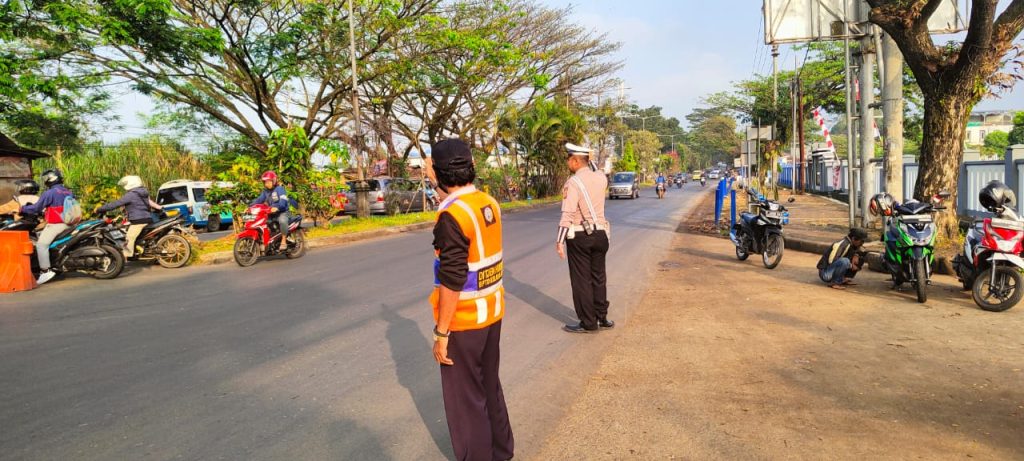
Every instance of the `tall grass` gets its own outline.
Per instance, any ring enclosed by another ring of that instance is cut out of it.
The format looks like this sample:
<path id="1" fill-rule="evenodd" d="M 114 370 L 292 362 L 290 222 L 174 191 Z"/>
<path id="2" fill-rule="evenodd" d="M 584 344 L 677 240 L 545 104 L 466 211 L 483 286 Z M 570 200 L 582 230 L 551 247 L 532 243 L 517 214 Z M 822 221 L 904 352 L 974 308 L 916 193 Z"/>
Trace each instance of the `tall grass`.
<path id="1" fill-rule="evenodd" d="M 141 177 L 144 183 L 154 197 L 158 187 L 165 182 L 175 179 L 209 179 L 213 176 L 210 168 L 203 161 L 176 145 L 158 137 L 127 140 L 112 146 L 91 145 L 83 153 L 69 154 L 59 151 L 52 152 L 52 158 L 37 160 L 35 166 L 36 172 L 51 168 L 59 168 L 65 176 L 65 183 L 73 189 L 87 210 L 92 210 L 101 203 L 118 198 L 124 191 L 117 188 L 117 180 L 126 175 L 136 175 Z"/>

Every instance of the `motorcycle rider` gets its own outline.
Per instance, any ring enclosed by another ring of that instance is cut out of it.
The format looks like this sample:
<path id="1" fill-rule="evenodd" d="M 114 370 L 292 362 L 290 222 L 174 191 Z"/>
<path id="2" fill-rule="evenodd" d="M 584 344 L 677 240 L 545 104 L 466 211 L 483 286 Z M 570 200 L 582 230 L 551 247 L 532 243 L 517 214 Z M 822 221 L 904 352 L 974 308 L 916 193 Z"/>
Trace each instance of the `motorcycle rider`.
<path id="1" fill-rule="evenodd" d="M 706 174 L 704 173 L 702 173 L 700 177 L 700 183 L 703 188 L 706 184 Z"/>
<path id="2" fill-rule="evenodd" d="M 35 181 L 30 179 L 15 180 L 16 195 L 12 200 L 7 203 L 0 206 L 0 215 L 14 215 L 15 220 L 20 219 L 19 212 L 22 206 L 32 204 L 40 200 L 38 195 L 40 190 L 39 184 Z"/>
<path id="3" fill-rule="evenodd" d="M 273 171 L 266 171 L 261 176 L 264 188 L 258 198 L 251 202 L 250 206 L 263 203 L 271 208 L 271 213 L 270 218 L 276 220 L 282 236 L 280 243 L 280 251 L 284 252 L 287 248 L 287 240 L 289 228 L 290 214 L 288 210 L 291 203 L 287 195 L 287 191 L 283 186 L 279 184 L 278 175 Z"/>
<path id="4" fill-rule="evenodd" d="M 97 209 L 97 213 L 101 214 L 117 208 L 124 207 L 127 218 L 130 223 L 126 233 L 126 248 L 122 249 L 126 258 L 134 257 L 135 242 L 145 227 L 153 222 L 151 209 L 161 210 L 163 207 L 151 200 L 148 192 L 139 176 L 129 175 L 120 179 L 118 185 L 124 188 L 126 192 L 120 199 L 106 204 Z"/>
<path id="5" fill-rule="evenodd" d="M 831 245 L 821 258 L 817 264 L 820 279 L 833 289 L 845 289 L 845 285 L 854 285 L 852 280 L 863 266 L 864 258 L 861 249 L 868 235 L 865 230 L 857 228 L 852 228 L 847 236 Z"/>
<path id="6" fill-rule="evenodd" d="M 62 213 L 64 209 L 64 202 L 67 197 L 73 197 L 73 193 L 63 185 L 63 174 L 57 169 L 50 169 L 42 172 L 40 180 L 48 188 L 39 198 L 37 202 L 21 207 L 20 213 L 26 215 L 36 215 L 43 214 L 46 222 L 45 227 L 37 234 L 36 251 L 40 272 L 37 283 L 41 285 L 49 281 L 56 275 L 54 271 L 50 270 L 50 257 L 49 248 L 55 238 L 69 227 L 63 220 Z"/>

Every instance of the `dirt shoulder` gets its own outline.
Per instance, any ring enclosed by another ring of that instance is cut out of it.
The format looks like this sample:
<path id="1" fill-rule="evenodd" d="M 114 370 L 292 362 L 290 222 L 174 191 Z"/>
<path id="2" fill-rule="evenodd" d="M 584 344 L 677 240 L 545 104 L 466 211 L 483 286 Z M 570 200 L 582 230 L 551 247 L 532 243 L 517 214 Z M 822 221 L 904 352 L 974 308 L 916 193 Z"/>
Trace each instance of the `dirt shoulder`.
<path id="1" fill-rule="evenodd" d="M 1021 459 L 1024 455 L 1024 339 L 1024 306 L 997 315 L 979 310 L 951 277 L 938 276 L 927 305 L 917 304 L 910 294 L 891 291 L 880 273 L 862 273 L 856 287 L 842 292 L 823 287 L 813 268 L 818 256 L 788 251 L 780 268 L 769 272 L 755 260 L 736 262 L 729 240 L 680 233 L 623 334 L 617 338 L 569 412 L 535 459 Z"/>

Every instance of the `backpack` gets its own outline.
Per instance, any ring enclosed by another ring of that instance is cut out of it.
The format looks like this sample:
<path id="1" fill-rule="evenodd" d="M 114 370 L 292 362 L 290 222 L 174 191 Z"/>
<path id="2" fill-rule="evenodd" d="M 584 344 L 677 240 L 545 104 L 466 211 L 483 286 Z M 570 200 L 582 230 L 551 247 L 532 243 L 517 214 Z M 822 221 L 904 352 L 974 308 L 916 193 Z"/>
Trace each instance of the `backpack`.
<path id="1" fill-rule="evenodd" d="M 63 205 L 63 210 L 61 214 L 61 218 L 64 223 L 68 225 L 76 225 L 82 220 L 82 213 L 81 206 L 78 200 L 71 195 L 69 195 L 64 198 Z"/>

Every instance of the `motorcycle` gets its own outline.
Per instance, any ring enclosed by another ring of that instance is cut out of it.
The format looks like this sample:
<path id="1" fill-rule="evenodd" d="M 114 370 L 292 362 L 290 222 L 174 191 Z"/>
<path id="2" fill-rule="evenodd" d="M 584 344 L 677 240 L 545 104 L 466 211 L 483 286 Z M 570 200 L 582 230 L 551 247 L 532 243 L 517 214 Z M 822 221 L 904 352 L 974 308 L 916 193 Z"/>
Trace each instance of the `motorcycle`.
<path id="1" fill-rule="evenodd" d="M 301 215 L 293 215 L 289 222 L 289 233 L 286 250 L 280 250 L 280 243 L 282 235 L 276 228 L 277 224 L 268 222 L 271 208 L 264 204 L 257 204 L 249 207 L 243 217 L 244 225 L 244 230 L 237 235 L 233 250 L 234 259 L 239 266 L 247 267 L 256 263 L 261 256 L 271 256 L 283 253 L 288 259 L 295 259 L 303 256 L 306 250 L 306 244 L 303 230 L 300 226 L 302 219 Z"/>
<path id="2" fill-rule="evenodd" d="M 113 279 L 119 276 L 123 270 L 125 261 L 118 241 L 124 238 L 124 233 L 113 227 L 108 220 L 88 220 L 72 226 L 57 236 L 51 244 L 49 249 L 50 253 L 51 269 L 59 275 L 68 272 L 78 272 L 90 275 L 97 279 Z M 6 222 L 0 230 L 29 232 L 30 238 L 34 246 L 36 239 L 36 230 L 39 225 L 38 216 L 23 216 L 20 220 Z M 31 265 L 33 274 L 38 277 L 40 271 L 37 258 L 33 255 Z"/>
<path id="3" fill-rule="evenodd" d="M 880 207 L 888 219 L 883 235 L 885 253 L 882 259 L 886 271 L 890 274 L 894 289 L 898 289 L 903 283 L 910 283 L 914 286 L 918 302 L 923 303 L 927 301 L 927 286 L 931 284 L 932 266 L 934 259 L 934 248 L 936 232 L 933 216 L 935 212 L 946 209 L 940 204 L 943 199 L 949 197 L 948 193 L 944 192 L 933 197 L 932 204 L 911 200 L 906 203 Z"/>
<path id="4" fill-rule="evenodd" d="M 758 210 L 757 214 L 746 212 L 741 213 L 740 222 L 734 225 L 730 237 L 735 246 L 736 258 L 741 261 L 746 260 L 750 254 L 758 253 L 762 254 L 762 262 L 767 269 L 773 269 L 779 265 L 782 259 L 785 246 L 785 241 L 783 235 L 783 225 L 789 224 L 789 213 L 783 205 L 775 201 L 766 199 L 763 195 L 758 195 L 748 189 L 748 194 Z"/>
<path id="5" fill-rule="evenodd" d="M 127 260 L 138 261 L 151 261 L 155 260 L 164 268 L 180 268 L 188 263 L 192 254 L 192 247 L 186 236 L 194 233 L 186 223 L 185 214 L 179 213 L 172 217 L 168 217 L 165 213 L 161 219 L 146 226 L 136 240 L 133 255 Z M 125 234 L 129 224 L 126 220 L 118 228 Z M 126 238 L 119 242 L 123 248 L 126 244 Z"/>
<path id="6" fill-rule="evenodd" d="M 656 186 L 656 191 L 659 199 L 663 199 L 665 195 L 666 189 L 665 183 L 657 183 Z"/>
<path id="7" fill-rule="evenodd" d="M 702 177 L 700 178 L 700 182 L 702 189 L 706 184 L 706 178 Z"/>
<path id="8" fill-rule="evenodd" d="M 683 185 L 683 181 L 681 178 L 677 178 L 676 180 L 675 178 L 675 184 L 678 189 L 681 189 Z"/>
<path id="9" fill-rule="evenodd" d="M 1024 260 L 1019 256 L 1024 248 L 1024 222 L 1011 207 L 1015 205 L 1015 196 L 1011 203 L 1001 202 L 981 202 L 986 209 L 995 214 L 996 218 L 987 218 L 976 221 L 966 235 L 963 253 L 956 256 L 953 261 L 954 268 L 965 290 L 971 290 L 973 299 L 981 309 L 992 312 L 1000 312 L 1010 309 L 1018 303 L 1024 295 L 1021 286 L 1024 281 L 1019 270 L 1024 269 Z M 996 186 L 1012 193 L 1004 184 L 995 181 L 985 188 Z"/>

